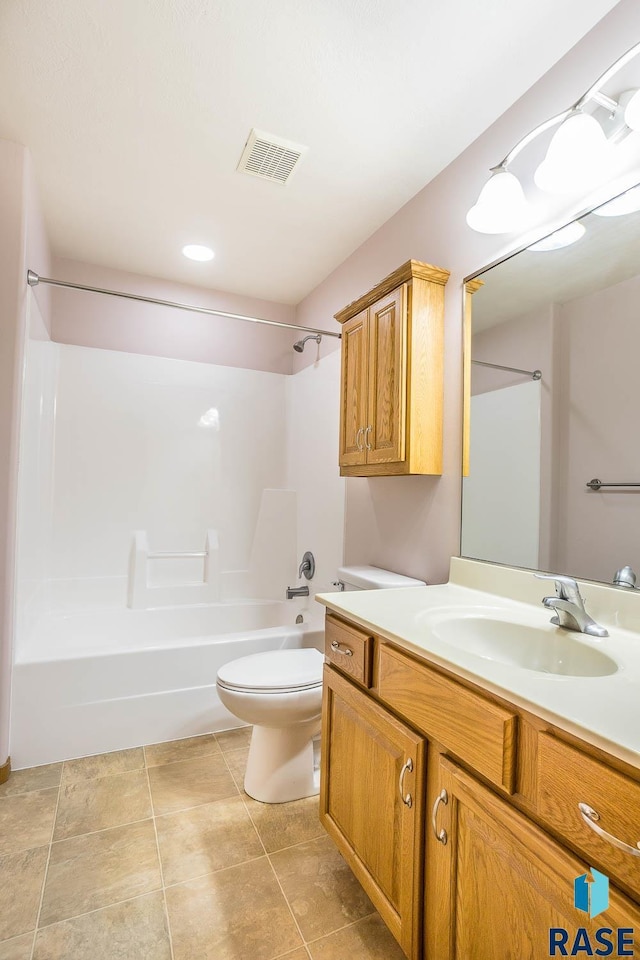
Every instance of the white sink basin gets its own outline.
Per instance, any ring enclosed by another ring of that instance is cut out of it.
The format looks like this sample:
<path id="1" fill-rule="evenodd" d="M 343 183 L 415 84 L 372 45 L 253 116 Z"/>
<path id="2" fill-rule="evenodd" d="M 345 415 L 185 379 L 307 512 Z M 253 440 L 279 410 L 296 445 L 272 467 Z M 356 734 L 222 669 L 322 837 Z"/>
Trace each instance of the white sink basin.
<path id="1" fill-rule="evenodd" d="M 431 630 L 435 636 L 446 643 L 482 658 L 540 673 L 572 677 L 595 677 L 608 676 L 616 673 L 618 668 L 616 662 L 602 652 L 561 630 L 542 630 L 526 624 L 487 617 L 468 616 L 444 618 L 431 625 Z"/>

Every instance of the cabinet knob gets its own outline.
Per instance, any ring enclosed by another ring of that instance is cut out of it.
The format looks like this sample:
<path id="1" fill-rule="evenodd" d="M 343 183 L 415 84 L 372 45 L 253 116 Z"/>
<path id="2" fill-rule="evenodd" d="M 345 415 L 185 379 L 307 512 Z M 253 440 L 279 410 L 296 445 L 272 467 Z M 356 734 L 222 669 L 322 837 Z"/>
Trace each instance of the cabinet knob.
<path id="1" fill-rule="evenodd" d="M 584 821 L 597 835 L 617 848 L 635 857 L 640 857 L 640 840 L 635 848 L 611 834 L 602 829 L 597 822 L 601 819 L 599 813 L 587 804 L 580 802 L 578 808 Z"/>
<path id="2" fill-rule="evenodd" d="M 355 442 L 357 448 L 361 453 L 364 449 L 364 445 L 360 443 L 360 437 L 364 432 L 364 427 L 360 427 L 356 433 Z"/>
<path id="3" fill-rule="evenodd" d="M 448 839 L 446 830 L 442 827 L 438 832 L 437 823 L 437 815 L 438 809 L 441 803 L 445 805 L 448 803 L 448 795 L 446 789 L 442 789 L 435 801 L 432 812 L 432 828 L 436 839 L 444 845 L 446 845 Z"/>
<path id="4" fill-rule="evenodd" d="M 372 426 L 368 425 L 364 431 L 364 442 L 368 451 L 372 451 L 372 446 L 367 438 L 372 430 Z"/>
<path id="5" fill-rule="evenodd" d="M 401 770 L 399 778 L 399 792 L 403 803 L 410 808 L 412 807 L 412 797 L 410 793 L 404 794 L 404 777 L 407 772 L 413 772 L 413 763 L 412 758 L 408 758 Z"/>

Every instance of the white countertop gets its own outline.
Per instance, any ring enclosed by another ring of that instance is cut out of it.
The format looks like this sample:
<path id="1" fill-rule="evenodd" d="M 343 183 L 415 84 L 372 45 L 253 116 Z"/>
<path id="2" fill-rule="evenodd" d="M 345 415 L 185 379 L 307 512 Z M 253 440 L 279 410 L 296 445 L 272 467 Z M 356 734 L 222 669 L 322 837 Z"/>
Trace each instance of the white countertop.
<path id="1" fill-rule="evenodd" d="M 543 595 L 553 594 L 553 584 L 534 579 L 532 572 L 454 558 L 449 584 L 398 589 L 328 593 L 315 596 L 325 606 L 412 653 L 482 687 L 640 769 L 640 633 L 628 628 L 640 624 L 640 591 L 633 591 L 633 597 L 619 588 L 580 582 L 587 612 L 608 629 L 610 636 L 602 639 L 559 628 L 550 623 L 552 612 L 540 603 Z M 438 625 L 454 616 L 506 621 L 517 629 L 533 628 L 548 636 L 551 644 L 560 633 L 597 650 L 614 660 L 618 670 L 607 676 L 563 676 L 510 665 L 458 646 L 438 636 Z"/>

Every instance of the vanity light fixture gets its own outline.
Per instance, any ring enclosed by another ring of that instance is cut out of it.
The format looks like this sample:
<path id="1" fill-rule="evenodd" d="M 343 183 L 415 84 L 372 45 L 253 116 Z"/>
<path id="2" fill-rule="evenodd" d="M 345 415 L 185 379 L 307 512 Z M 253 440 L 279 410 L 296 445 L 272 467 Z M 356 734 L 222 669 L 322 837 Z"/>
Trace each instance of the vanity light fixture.
<path id="1" fill-rule="evenodd" d="M 605 135 L 603 128 L 593 116 L 576 109 L 562 123 L 551 140 L 545 159 L 537 168 L 534 175 L 535 184 L 544 192 L 557 195 L 575 192 L 580 189 L 587 189 L 603 177 L 610 159 L 612 147 Z"/>
<path id="2" fill-rule="evenodd" d="M 214 251 L 210 248 L 208 246 L 196 244 L 188 244 L 181 249 L 184 256 L 195 261 L 202 262 L 211 261 L 214 257 Z"/>
<path id="3" fill-rule="evenodd" d="M 583 224 L 577 221 L 574 221 L 537 242 L 529 246 L 526 250 L 537 252 L 545 252 L 559 249 L 570 245 L 576 242 L 582 238 L 586 232 Z"/>
<path id="4" fill-rule="evenodd" d="M 482 189 L 477 202 L 467 213 L 467 223 L 475 231 L 487 233 L 507 233 L 526 227 L 532 213 L 532 206 L 527 200 L 519 180 L 508 168 L 520 153 L 537 137 L 554 127 L 558 127 L 550 143 L 545 159 L 538 167 L 534 176 L 535 185 L 546 193 L 557 194 L 577 192 L 593 185 L 603 177 L 613 153 L 613 144 L 634 130 L 640 130 L 640 90 L 628 91 L 616 101 L 601 93 L 601 88 L 620 70 L 640 52 L 640 43 L 637 43 L 611 65 L 573 105 L 537 126 L 520 140 L 500 163 L 490 169 L 491 176 Z M 609 137 L 598 120 L 584 109 L 589 105 L 605 108 L 612 123 Z"/>

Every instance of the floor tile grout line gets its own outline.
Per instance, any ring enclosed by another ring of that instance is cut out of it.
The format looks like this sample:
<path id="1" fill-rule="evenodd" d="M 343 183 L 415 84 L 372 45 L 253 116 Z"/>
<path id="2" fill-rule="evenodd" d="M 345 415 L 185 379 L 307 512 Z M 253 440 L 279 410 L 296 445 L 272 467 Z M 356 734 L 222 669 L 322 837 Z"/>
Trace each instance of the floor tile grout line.
<path id="1" fill-rule="evenodd" d="M 72 780 L 64 781 L 64 772 L 62 773 L 60 787 L 77 786 L 81 784 L 94 783 L 99 780 L 103 780 L 113 777 L 125 776 L 137 773 L 143 773 L 146 768 L 144 766 L 137 767 L 127 770 L 114 771 L 109 773 L 104 773 L 95 777 L 88 777 Z M 64 764 L 68 763 L 65 760 Z"/>
<path id="2" fill-rule="evenodd" d="M 288 899 L 277 874 L 274 866 L 269 855 L 267 853 L 267 859 L 271 868 L 272 872 L 286 904 L 298 932 L 301 939 L 302 946 L 306 946 L 306 940 L 300 927 L 291 905 Z"/>
<path id="3" fill-rule="evenodd" d="M 209 806 L 215 804 L 222 803 L 239 798 L 239 789 L 237 792 L 228 796 L 213 800 L 209 800 L 187 807 L 174 810 L 164 813 L 154 813 L 153 815 L 157 819 L 165 819 L 163 818 L 174 816 L 197 809 L 204 806 Z"/>
<path id="4" fill-rule="evenodd" d="M 167 766 L 174 766 L 178 764 L 194 763 L 198 761 L 221 757 L 225 756 L 220 748 L 218 750 L 211 753 L 202 754 L 197 756 L 171 760 L 160 763 L 156 763 L 146 764 L 145 769 L 152 770 Z"/>
<path id="5" fill-rule="evenodd" d="M 46 786 L 34 787 L 30 789 L 21 790 L 16 792 L 8 793 L 0 795 L 0 801 L 7 799 L 12 799 L 18 797 L 25 796 L 31 793 L 41 792 L 47 790 L 59 789 L 61 784 L 59 783 Z"/>
<path id="6" fill-rule="evenodd" d="M 70 836 L 52 840 L 52 845 L 66 842 L 106 832 L 110 830 L 113 830 L 135 825 L 140 823 L 144 823 L 153 819 L 152 815 L 136 820 L 123 823 L 117 823 L 110 826 L 104 827 L 97 830 L 92 830 L 79 834 L 74 834 Z"/>
<path id="7" fill-rule="evenodd" d="M 197 875 L 173 882 L 165 883 L 165 889 L 170 889 L 197 881 L 207 877 L 217 875 L 227 870 L 229 870 L 264 859 L 267 856 L 264 852 L 255 857 L 229 864 L 216 870 L 211 870 Z"/>
<path id="8" fill-rule="evenodd" d="M 35 932 L 37 933 L 41 931 L 47 930 L 54 926 L 58 925 L 100 912 L 118 906 L 148 897 L 154 894 L 162 894 L 162 886 L 156 888 L 136 895 L 131 897 L 120 899 L 93 909 L 58 920 L 56 920 L 38 927 Z"/>
<path id="9" fill-rule="evenodd" d="M 170 920 L 166 895 L 166 888 L 164 878 L 164 873 L 156 821 L 155 810 L 149 775 L 149 770 L 146 764 L 146 750 L 143 746 L 143 751 L 145 762 L 145 770 L 149 795 L 149 799 L 151 806 L 153 827 L 155 839 L 162 890 L 162 894 L 165 917 L 169 942 L 171 960 L 174 960 L 174 953 Z"/>
<path id="10" fill-rule="evenodd" d="M 53 843 L 53 838 L 55 831 L 62 788 L 62 783 L 60 782 L 53 816 L 49 841 L 46 862 L 42 880 L 42 884 L 38 908 L 35 920 L 33 940 L 29 956 L 29 960 L 33 960 L 35 949 L 37 936 L 44 899 Z"/>
<path id="11" fill-rule="evenodd" d="M 261 835 L 253 818 L 246 802 L 243 789 L 237 783 L 229 766 L 225 757 L 225 764 L 234 783 L 244 806 L 246 812 L 262 847 L 265 856 L 269 856 Z"/>
<path id="12" fill-rule="evenodd" d="M 239 795 L 239 792 L 236 788 L 236 792 L 225 797 L 222 797 L 217 800 L 209 800 L 186 807 L 182 807 L 162 813 L 153 813 L 153 817 L 161 817 L 170 816 L 186 812 L 221 801 L 233 799 Z"/>
<path id="13" fill-rule="evenodd" d="M 336 934 L 341 932 L 362 922 L 365 920 L 377 915 L 377 911 L 374 909 L 371 913 L 352 921 L 327 933 L 321 935 L 310 940 L 305 940 L 305 946 L 307 947 Z"/>

